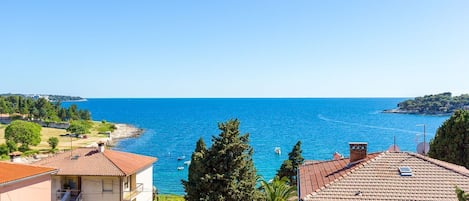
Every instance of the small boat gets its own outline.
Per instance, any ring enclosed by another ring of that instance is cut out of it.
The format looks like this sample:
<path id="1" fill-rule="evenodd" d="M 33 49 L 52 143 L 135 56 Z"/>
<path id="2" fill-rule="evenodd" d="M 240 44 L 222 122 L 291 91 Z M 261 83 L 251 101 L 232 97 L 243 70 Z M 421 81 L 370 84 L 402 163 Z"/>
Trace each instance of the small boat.
<path id="1" fill-rule="evenodd" d="M 184 167 L 183 166 L 179 166 L 178 168 L 177 166 L 177 170 L 180 170 L 178 171 L 183 170 L 184 170 Z"/>
<path id="2" fill-rule="evenodd" d="M 186 158 L 184 154 L 183 156 L 181 156 L 177 157 L 177 160 L 184 160 Z"/>
<path id="3" fill-rule="evenodd" d="M 191 161 L 189 160 L 187 161 L 186 162 L 185 160 L 184 165 L 190 165 L 191 163 Z"/>
<path id="4" fill-rule="evenodd" d="M 275 147 L 274 151 L 277 155 L 281 155 L 281 148 L 279 147 Z"/>

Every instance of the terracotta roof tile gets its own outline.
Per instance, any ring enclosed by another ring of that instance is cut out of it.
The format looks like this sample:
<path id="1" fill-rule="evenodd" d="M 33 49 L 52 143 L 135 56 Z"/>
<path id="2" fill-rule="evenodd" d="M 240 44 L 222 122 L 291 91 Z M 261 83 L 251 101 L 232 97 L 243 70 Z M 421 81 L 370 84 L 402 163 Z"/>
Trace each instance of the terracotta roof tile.
<path id="1" fill-rule="evenodd" d="M 58 175 L 72 175 L 105 176 L 121 176 L 130 175 L 141 169 L 150 165 L 157 160 L 156 158 L 134 154 L 110 150 L 106 150 L 102 153 L 95 148 L 80 148 L 70 151 L 58 154 L 52 157 L 47 158 L 37 162 L 34 164 L 45 165 L 59 168 Z"/>
<path id="2" fill-rule="evenodd" d="M 307 195 L 320 190 L 321 188 L 337 179 L 339 179 L 345 175 L 349 172 L 355 167 L 379 155 L 381 153 L 371 153 L 373 154 L 368 154 L 367 158 L 351 167 L 347 167 L 347 165 L 350 161 L 349 158 L 345 158 L 337 160 L 326 161 L 318 162 L 306 162 L 305 165 L 300 166 L 300 196 Z"/>
<path id="3" fill-rule="evenodd" d="M 404 152 L 388 152 L 379 155 L 356 166 L 350 171 L 348 175 L 317 192 L 312 191 L 310 187 L 319 188 L 316 183 L 308 184 L 308 180 L 301 180 L 313 174 L 318 174 L 316 169 L 325 165 L 320 163 L 309 165 L 300 166 L 300 183 L 301 197 L 305 200 L 457 200 L 454 186 L 456 185 L 466 190 L 469 189 L 469 172 L 466 168 L 416 154 Z M 402 166 L 409 166 L 412 170 L 413 176 L 400 176 L 398 168 Z M 327 161 L 326 163 L 330 163 L 334 161 Z"/>
<path id="4" fill-rule="evenodd" d="M 124 152 L 110 150 L 105 150 L 104 155 L 110 160 L 121 170 L 127 175 L 129 175 L 139 171 L 140 170 L 154 163 L 157 159 L 153 157 L 151 157 L 140 155 Z"/>
<path id="5" fill-rule="evenodd" d="M 13 181 L 30 177 L 41 174 L 48 173 L 52 173 L 57 170 L 55 168 L 45 167 L 36 166 L 23 164 L 4 162 L 0 162 L 0 184 L 2 184 Z"/>

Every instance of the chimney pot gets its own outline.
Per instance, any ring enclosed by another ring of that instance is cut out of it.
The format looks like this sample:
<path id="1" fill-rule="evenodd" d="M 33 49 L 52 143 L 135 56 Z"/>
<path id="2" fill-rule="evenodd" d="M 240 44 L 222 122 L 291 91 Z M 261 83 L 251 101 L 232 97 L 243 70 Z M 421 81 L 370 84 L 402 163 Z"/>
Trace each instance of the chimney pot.
<path id="1" fill-rule="evenodd" d="M 99 142 L 98 143 L 98 151 L 101 152 L 101 153 L 105 151 L 105 143 L 101 141 Z"/>
<path id="2" fill-rule="evenodd" d="M 367 157 L 367 143 L 365 142 L 349 142 L 350 152 L 350 163 L 364 159 Z"/>
<path id="3" fill-rule="evenodd" d="M 12 162 L 17 162 L 15 163 L 21 162 L 21 156 L 22 152 L 16 151 L 14 152 L 13 152 L 9 154 L 10 158 L 11 163 Z"/>

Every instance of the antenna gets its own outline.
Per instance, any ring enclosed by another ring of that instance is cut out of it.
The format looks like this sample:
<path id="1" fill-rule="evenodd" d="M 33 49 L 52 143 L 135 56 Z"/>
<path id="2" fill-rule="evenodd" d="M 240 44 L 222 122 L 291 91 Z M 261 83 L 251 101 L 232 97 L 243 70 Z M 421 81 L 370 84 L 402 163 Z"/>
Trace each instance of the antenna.
<path id="1" fill-rule="evenodd" d="M 70 157 L 72 160 L 72 136 L 70 135 L 69 134 L 70 138 Z"/>

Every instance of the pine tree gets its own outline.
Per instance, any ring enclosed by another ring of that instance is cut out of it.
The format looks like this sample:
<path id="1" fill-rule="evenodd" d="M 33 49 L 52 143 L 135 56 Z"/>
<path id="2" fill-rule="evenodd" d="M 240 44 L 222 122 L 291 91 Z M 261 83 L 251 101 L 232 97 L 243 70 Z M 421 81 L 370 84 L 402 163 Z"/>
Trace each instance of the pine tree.
<path id="1" fill-rule="evenodd" d="M 465 110 L 457 110 L 451 117 L 442 124 L 438 129 L 434 139 L 431 140 L 430 145 L 429 156 L 433 158 L 460 165 L 464 166 L 469 169 L 469 111 Z"/>
<path id="2" fill-rule="evenodd" d="M 189 199 L 210 200 L 230 201 L 247 200 L 259 200 L 261 196 L 259 191 L 256 188 L 257 177 L 252 158 L 253 150 L 249 143 L 249 134 L 241 135 L 239 131 L 239 120 L 230 120 L 225 123 L 219 123 L 218 127 L 221 131 L 220 135 L 212 138 L 212 145 L 201 158 L 200 168 L 189 169 L 190 178 L 186 185 L 191 185 L 191 182 L 197 182 L 197 189 L 191 188 L 185 188 Z"/>
<path id="3" fill-rule="evenodd" d="M 302 157 L 301 142 L 302 141 L 298 141 L 294 146 L 291 152 L 288 154 L 289 158 L 283 162 L 280 168 L 277 173 L 278 178 L 287 177 L 289 180 L 289 184 L 293 186 L 297 186 L 297 171 L 300 165 L 304 162 L 304 158 Z"/>
<path id="4" fill-rule="evenodd" d="M 192 155 L 189 170 L 188 181 L 183 180 L 182 183 L 184 187 L 186 194 L 184 197 L 186 201 L 197 201 L 201 200 L 201 198 L 205 197 L 208 190 L 203 188 L 203 187 L 207 186 L 202 184 L 202 179 L 201 181 L 202 176 L 206 174 L 206 169 L 204 165 L 204 157 L 207 152 L 206 145 L 201 137 L 197 142 L 195 150 Z"/>

